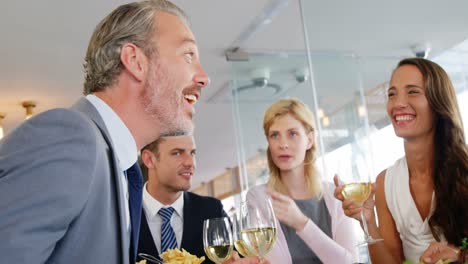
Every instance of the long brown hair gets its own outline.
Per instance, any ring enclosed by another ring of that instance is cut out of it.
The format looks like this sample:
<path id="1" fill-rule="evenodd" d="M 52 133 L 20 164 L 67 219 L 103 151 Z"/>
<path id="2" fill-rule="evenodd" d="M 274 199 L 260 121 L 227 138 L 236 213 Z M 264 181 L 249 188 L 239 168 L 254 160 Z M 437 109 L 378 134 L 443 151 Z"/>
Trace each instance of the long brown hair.
<path id="1" fill-rule="evenodd" d="M 263 125 L 265 135 L 268 139 L 269 130 L 278 117 L 281 117 L 288 114 L 292 116 L 302 124 L 306 133 L 314 132 L 314 119 L 311 110 L 302 102 L 299 99 L 293 98 L 282 99 L 275 102 L 267 109 L 264 116 Z M 306 178 L 307 186 L 312 193 L 318 197 L 321 197 L 321 182 L 315 166 L 316 154 L 316 146 L 314 143 L 311 148 L 307 150 L 304 160 L 304 177 Z M 269 188 L 270 188 L 284 194 L 289 195 L 281 179 L 280 171 L 273 161 L 270 151 L 268 147 L 267 154 L 270 177 L 267 184 Z"/>
<path id="2" fill-rule="evenodd" d="M 435 238 L 439 241 L 442 234 L 450 244 L 459 245 L 462 239 L 468 236 L 468 150 L 465 139 L 462 121 L 456 97 L 456 92 L 446 72 L 437 64 L 428 60 L 420 58 L 409 58 L 399 62 L 397 68 L 404 65 L 412 65 L 417 67 L 422 74 L 426 91 L 426 96 L 432 111 L 435 117 L 434 156 L 434 162 L 433 175 L 435 198 L 435 208 L 433 213 L 429 220 L 429 224 Z"/>

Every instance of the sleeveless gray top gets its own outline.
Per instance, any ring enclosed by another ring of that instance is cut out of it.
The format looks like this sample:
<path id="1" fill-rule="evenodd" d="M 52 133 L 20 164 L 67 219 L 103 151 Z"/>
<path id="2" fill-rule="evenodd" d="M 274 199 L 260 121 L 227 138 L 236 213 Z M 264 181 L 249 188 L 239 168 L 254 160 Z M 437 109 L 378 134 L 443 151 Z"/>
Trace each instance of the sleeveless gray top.
<path id="1" fill-rule="evenodd" d="M 307 245 L 296 233 L 294 229 L 282 223 L 281 222 L 281 227 L 286 239 L 292 259 L 292 264 L 309 264 L 322 263 L 312 250 Z M 319 200 L 312 198 L 314 199 L 302 200 L 294 200 L 302 212 L 309 218 L 326 234 L 330 237 L 332 237 L 331 224 L 331 217 L 323 198 Z"/>

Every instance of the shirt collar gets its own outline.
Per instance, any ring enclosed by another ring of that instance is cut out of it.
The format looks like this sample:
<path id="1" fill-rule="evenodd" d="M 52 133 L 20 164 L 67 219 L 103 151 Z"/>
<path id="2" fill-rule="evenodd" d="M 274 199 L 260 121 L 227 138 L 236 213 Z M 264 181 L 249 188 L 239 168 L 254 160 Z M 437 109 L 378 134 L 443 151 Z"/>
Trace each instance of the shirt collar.
<path id="1" fill-rule="evenodd" d="M 135 140 L 126 125 L 114 111 L 111 107 L 98 97 L 92 94 L 88 94 L 86 98 L 97 110 L 103 120 L 108 131 L 112 142 L 113 143 L 114 151 L 119 162 L 121 169 L 125 171 L 126 170 L 136 163 L 138 153 L 136 144 Z"/>
<path id="2" fill-rule="evenodd" d="M 151 196 L 147 190 L 147 183 L 145 183 L 143 190 L 143 207 L 148 218 L 150 219 L 154 217 L 159 211 L 161 208 L 170 206 L 174 208 L 175 212 L 183 219 L 184 194 L 183 196 L 183 192 L 179 197 L 173 204 L 169 205 L 165 205 L 160 202 L 157 200 L 152 196 Z"/>

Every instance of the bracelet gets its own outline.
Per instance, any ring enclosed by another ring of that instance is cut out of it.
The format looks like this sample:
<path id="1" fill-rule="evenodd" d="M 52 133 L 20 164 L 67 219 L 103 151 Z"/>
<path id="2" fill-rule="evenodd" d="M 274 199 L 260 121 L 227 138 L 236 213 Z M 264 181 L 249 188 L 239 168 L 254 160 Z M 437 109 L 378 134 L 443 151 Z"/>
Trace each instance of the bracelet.
<path id="1" fill-rule="evenodd" d="M 466 249 L 460 249 L 458 261 L 454 263 L 463 264 L 468 263 L 466 259 L 467 255 Z"/>
<path id="2" fill-rule="evenodd" d="M 460 256 L 460 262 L 461 264 L 465 264 L 468 263 L 468 252 L 467 254 L 468 246 L 468 238 L 466 237 L 462 239 L 461 244 L 460 251 L 461 249 Z"/>

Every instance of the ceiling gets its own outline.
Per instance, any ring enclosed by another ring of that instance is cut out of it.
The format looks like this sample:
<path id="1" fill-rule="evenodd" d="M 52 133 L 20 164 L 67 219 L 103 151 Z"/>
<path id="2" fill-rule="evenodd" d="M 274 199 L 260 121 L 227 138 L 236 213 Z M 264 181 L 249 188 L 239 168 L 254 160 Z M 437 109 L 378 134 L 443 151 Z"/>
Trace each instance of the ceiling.
<path id="1" fill-rule="evenodd" d="M 195 120 L 198 151 L 198 170 L 194 185 L 224 172 L 225 168 L 237 165 L 236 139 L 231 102 L 223 100 L 209 100 L 235 76 L 239 82 L 248 80 L 250 71 L 260 64 L 265 67 L 265 60 L 254 60 L 233 66 L 226 60 L 224 52 L 234 46 L 251 53 L 269 54 L 274 58 L 283 58 L 289 54 L 303 54 L 305 48 L 299 3 L 295 0 L 286 1 L 278 0 L 174 0 L 188 14 L 200 48 L 202 62 L 211 78 L 212 83 L 202 96 L 202 100 L 197 105 L 197 114 Z M 88 40 L 96 24 L 115 7 L 128 1 L 118 0 L 94 0 L 71 1 L 53 0 L 31 1 L 5 1 L 0 11 L 0 98 L 0 112 L 5 112 L 7 116 L 3 123 L 7 133 L 24 120 L 24 109 L 20 106 L 22 100 L 34 100 L 38 102 L 35 112 L 39 112 L 55 107 L 68 107 L 81 96 L 83 79 L 82 64 Z M 328 54 L 355 55 L 365 58 L 387 59 L 393 63 L 398 57 L 413 56 L 410 46 L 419 43 L 429 43 L 432 49 L 431 54 L 437 54 L 468 38 L 468 2 L 464 0 L 446 2 L 437 0 L 393 1 L 360 0 L 352 1 L 332 0 L 326 1 L 308 0 L 302 2 L 310 49 L 316 54 L 327 54 L 324 59 L 325 66 Z M 388 70 L 368 65 L 365 87 L 374 87 L 388 79 Z M 242 38 L 242 33 L 260 21 L 265 11 L 280 6 L 272 20 L 249 38 Z M 331 64 L 314 73 L 317 79 L 340 80 L 340 71 Z M 249 136 L 246 157 L 264 142 L 257 128 L 256 135 Z M 278 64 L 269 59 L 271 68 L 291 72 L 293 66 Z M 242 105 L 244 112 L 254 108 L 258 111 L 263 104 Z M 244 123 L 244 127 L 260 125 L 258 118 Z M 328 92 L 333 96 L 340 92 L 329 88 Z M 329 105 L 338 104 L 330 100 Z"/>

